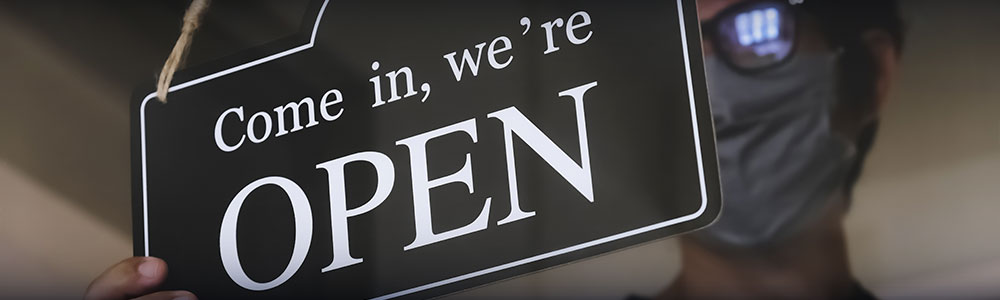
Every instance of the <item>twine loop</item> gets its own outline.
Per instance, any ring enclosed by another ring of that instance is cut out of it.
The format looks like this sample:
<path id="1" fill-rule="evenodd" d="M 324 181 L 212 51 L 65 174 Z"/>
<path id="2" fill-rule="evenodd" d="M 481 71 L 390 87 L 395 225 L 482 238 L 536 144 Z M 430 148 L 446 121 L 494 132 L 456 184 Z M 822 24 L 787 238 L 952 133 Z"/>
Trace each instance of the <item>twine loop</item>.
<path id="1" fill-rule="evenodd" d="M 185 57 L 190 47 L 196 29 L 200 26 L 202 18 L 208 7 L 210 0 L 193 0 L 186 11 L 183 19 L 184 23 L 179 37 L 164 65 L 157 82 L 157 97 L 162 103 L 166 103 L 171 81 L 175 72 Z"/>

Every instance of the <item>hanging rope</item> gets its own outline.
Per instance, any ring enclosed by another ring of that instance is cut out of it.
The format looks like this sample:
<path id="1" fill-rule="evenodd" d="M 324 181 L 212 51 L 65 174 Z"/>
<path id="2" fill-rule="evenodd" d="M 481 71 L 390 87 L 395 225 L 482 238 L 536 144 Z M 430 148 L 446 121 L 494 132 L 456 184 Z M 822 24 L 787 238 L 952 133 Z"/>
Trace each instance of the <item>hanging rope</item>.
<path id="1" fill-rule="evenodd" d="M 187 10 L 184 16 L 184 22 L 181 33 L 176 43 L 164 65 L 157 83 L 157 97 L 161 102 L 166 103 L 168 90 L 174 74 L 187 53 L 193 38 L 194 33 L 199 26 L 201 22 L 202 17 L 207 10 L 210 0 L 193 0 Z"/>

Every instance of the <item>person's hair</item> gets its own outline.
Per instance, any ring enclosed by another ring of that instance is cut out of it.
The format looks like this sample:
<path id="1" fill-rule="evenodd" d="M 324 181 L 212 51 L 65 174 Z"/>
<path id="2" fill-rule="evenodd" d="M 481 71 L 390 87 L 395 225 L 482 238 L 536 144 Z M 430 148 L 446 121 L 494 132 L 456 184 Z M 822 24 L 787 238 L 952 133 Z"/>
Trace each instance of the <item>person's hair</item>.
<path id="1" fill-rule="evenodd" d="M 904 42 L 904 26 L 899 14 L 897 0 L 804 0 L 800 7 L 818 20 L 822 30 L 832 44 L 847 47 L 861 43 L 862 36 L 867 30 L 878 29 L 886 31 L 893 39 L 896 51 L 902 51 Z"/>
<path id="2" fill-rule="evenodd" d="M 848 101 L 847 105 L 856 113 L 863 114 L 874 109 L 874 87 L 877 74 L 876 61 L 864 40 L 864 34 L 871 30 L 884 30 L 892 39 L 897 53 L 902 53 L 904 41 L 904 26 L 899 14 L 897 0 L 805 0 L 801 5 L 802 9 L 817 19 L 821 30 L 830 44 L 843 50 L 840 66 L 841 74 L 840 90 L 842 101 Z M 879 123 L 877 119 L 864 126 L 856 140 L 856 159 L 846 178 L 844 187 L 849 197 L 860 175 L 866 157 L 873 144 Z"/>

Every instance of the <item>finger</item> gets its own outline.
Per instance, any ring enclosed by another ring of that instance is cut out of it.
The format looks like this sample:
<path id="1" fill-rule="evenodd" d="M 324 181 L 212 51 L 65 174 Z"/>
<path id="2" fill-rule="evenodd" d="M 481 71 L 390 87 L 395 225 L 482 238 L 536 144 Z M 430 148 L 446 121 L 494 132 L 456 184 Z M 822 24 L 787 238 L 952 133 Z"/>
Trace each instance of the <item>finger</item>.
<path id="1" fill-rule="evenodd" d="M 162 291 L 132 299 L 135 300 L 197 300 L 196 296 L 190 292 L 186 291 Z"/>
<path id="2" fill-rule="evenodd" d="M 113 266 L 96 278 L 88 288 L 84 300 L 122 300 L 144 295 L 153 291 L 163 282 L 167 273 L 167 265 L 163 260 L 152 257 L 134 257 L 124 260 Z"/>

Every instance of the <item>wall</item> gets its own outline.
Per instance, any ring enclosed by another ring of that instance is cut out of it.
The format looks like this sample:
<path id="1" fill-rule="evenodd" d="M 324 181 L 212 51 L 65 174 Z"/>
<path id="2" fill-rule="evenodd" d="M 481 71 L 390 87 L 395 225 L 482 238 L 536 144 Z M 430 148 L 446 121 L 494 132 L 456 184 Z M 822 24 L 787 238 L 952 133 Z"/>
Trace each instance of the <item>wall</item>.
<path id="1" fill-rule="evenodd" d="M 1000 280 L 1000 239 L 996 239 L 1000 221 L 996 214 L 1000 209 L 1000 122 L 1000 42 L 996 32 L 1000 25 L 1000 1 L 904 1 L 904 12 L 910 31 L 899 80 L 881 126 L 877 143 L 871 154 L 863 179 L 857 190 L 857 199 L 847 223 L 854 269 L 861 278 L 882 290 L 886 296 L 909 296 L 956 293 L 970 295 L 987 292 L 994 297 L 1000 296 L 1000 288 L 994 284 Z"/>

